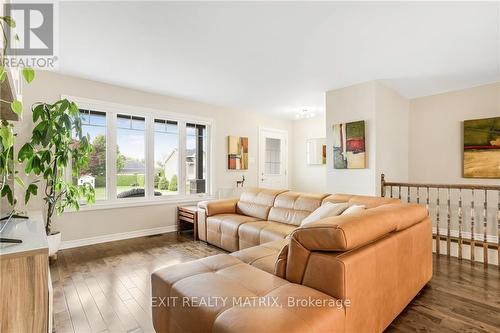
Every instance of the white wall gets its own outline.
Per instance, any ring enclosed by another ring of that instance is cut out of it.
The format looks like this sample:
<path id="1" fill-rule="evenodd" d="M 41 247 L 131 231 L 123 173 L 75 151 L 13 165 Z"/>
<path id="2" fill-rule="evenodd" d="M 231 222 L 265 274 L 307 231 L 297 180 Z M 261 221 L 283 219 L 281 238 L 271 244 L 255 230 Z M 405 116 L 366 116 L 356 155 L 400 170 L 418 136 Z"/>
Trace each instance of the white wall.
<path id="1" fill-rule="evenodd" d="M 16 130 L 19 135 L 18 148 L 24 143 L 32 128 L 31 115 L 27 106 L 39 101 L 52 102 L 60 99 L 62 94 L 128 105 L 212 118 L 215 126 L 213 166 L 215 173 L 215 189 L 231 187 L 235 187 L 235 183 L 244 173 L 246 180 L 245 186 L 258 186 L 258 131 L 260 126 L 285 130 L 291 133 L 292 121 L 265 117 L 260 115 L 172 97 L 144 92 L 49 72 L 37 71 L 37 77 L 29 86 L 24 87 L 24 99 L 25 111 L 24 120 L 18 124 Z M 162 204 L 160 205 L 111 209 L 82 211 L 78 213 L 68 212 L 58 219 L 55 228 L 63 232 L 63 240 L 73 240 L 112 234 L 174 225 L 175 221 L 176 204 Z M 248 136 L 249 140 L 249 169 L 245 171 L 227 171 L 227 139 L 228 135 Z M 43 205 L 43 200 L 39 197 L 30 201 L 28 209 L 40 209 Z M 293 172 L 291 164 L 288 169 Z M 293 184 L 290 177 L 289 184 Z M 291 149 L 288 154 L 291 158 Z"/>
<path id="2" fill-rule="evenodd" d="M 376 193 L 376 169 L 375 160 L 376 156 L 375 151 L 376 146 L 375 123 L 375 82 L 369 82 L 331 91 L 326 93 L 326 125 L 327 147 L 327 190 L 331 193 L 351 193 L 373 195 Z M 332 127 L 334 124 L 357 121 L 365 120 L 365 130 L 367 161 L 367 169 L 333 169 L 333 136 Z"/>
<path id="3" fill-rule="evenodd" d="M 307 165 L 306 154 L 306 140 L 312 138 L 326 138 L 325 115 L 321 115 L 314 118 L 295 120 L 292 127 L 291 146 L 293 151 L 292 160 L 293 169 L 292 176 L 292 190 L 303 192 L 323 193 L 327 193 L 326 176 L 326 165 Z"/>
<path id="4" fill-rule="evenodd" d="M 463 120 L 493 117 L 500 117 L 500 83 L 495 83 L 478 87 L 415 99 L 411 100 L 410 109 L 409 168 L 409 181 L 417 182 L 500 184 L 500 179 L 475 179 L 462 177 L 463 165 Z"/>
<path id="5" fill-rule="evenodd" d="M 408 178 L 409 134 L 408 136 L 409 125 L 410 101 L 393 90 L 387 87 L 380 82 L 376 82 L 376 165 L 377 195 L 380 195 L 380 175 L 383 173 L 395 181 L 406 181 Z"/>
<path id="6" fill-rule="evenodd" d="M 409 101 L 393 90 L 376 81 L 369 82 L 327 92 L 326 99 L 326 127 L 328 142 L 328 151 L 327 155 L 328 165 L 327 178 L 328 190 L 332 193 L 348 193 L 374 195 L 380 195 L 380 174 L 385 173 L 396 179 L 402 181 L 408 179 L 408 133 Z M 333 157 L 332 124 L 357 121 L 364 119 L 367 156 L 367 169 L 333 169 Z"/>
<path id="7" fill-rule="evenodd" d="M 468 184 L 487 184 L 496 185 L 500 184 L 500 179 L 483 179 L 463 178 L 463 120 L 496 117 L 500 117 L 500 82 L 487 85 L 410 100 L 409 157 L 409 181 L 423 183 Z M 488 205 L 487 216 L 488 226 L 487 231 L 491 242 L 497 242 L 497 225 L 498 193 L 491 191 L 488 194 Z M 482 220 L 484 191 L 475 191 L 475 215 L 476 220 L 474 231 L 477 239 L 481 239 L 484 232 Z M 470 219 L 472 195 L 471 191 L 462 191 L 463 213 L 462 232 L 469 233 L 471 229 Z M 458 228 L 458 191 L 454 190 L 451 194 L 451 229 L 456 235 Z M 446 191 L 440 191 L 441 205 L 440 211 L 441 215 L 440 228 L 445 228 L 447 223 L 446 216 Z M 436 207 L 431 206 L 430 210 L 434 226 L 438 223 L 435 217 Z M 490 255 L 490 263 L 497 264 L 496 255 Z M 436 190 L 432 190 L 430 195 L 436 197 Z M 482 258 L 482 254 L 478 253 L 477 258 Z"/>

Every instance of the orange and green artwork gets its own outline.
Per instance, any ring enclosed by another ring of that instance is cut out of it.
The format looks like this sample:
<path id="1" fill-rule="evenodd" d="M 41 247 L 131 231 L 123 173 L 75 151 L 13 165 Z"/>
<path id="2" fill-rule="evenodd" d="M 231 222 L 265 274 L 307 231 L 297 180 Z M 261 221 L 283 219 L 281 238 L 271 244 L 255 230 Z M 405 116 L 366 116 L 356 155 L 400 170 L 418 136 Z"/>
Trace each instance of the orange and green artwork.
<path id="1" fill-rule="evenodd" d="M 500 117 L 495 118 L 477 119 L 464 121 L 464 144 L 463 167 L 463 176 L 466 178 L 500 178 Z"/>
<path id="2" fill-rule="evenodd" d="M 333 125 L 333 147 L 334 169 L 357 169 L 366 168 L 365 132 L 365 121 L 358 121 L 356 122 L 345 123 Z"/>
<path id="3" fill-rule="evenodd" d="M 228 170 L 248 170 L 248 138 L 246 137 L 232 136 L 228 136 Z"/>

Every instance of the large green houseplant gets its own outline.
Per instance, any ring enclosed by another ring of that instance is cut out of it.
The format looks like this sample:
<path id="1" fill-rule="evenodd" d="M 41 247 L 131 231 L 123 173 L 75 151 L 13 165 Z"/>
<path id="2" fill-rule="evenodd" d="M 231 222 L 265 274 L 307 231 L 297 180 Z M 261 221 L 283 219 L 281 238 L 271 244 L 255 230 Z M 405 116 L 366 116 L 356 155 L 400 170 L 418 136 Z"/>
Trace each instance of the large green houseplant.
<path id="1" fill-rule="evenodd" d="M 49 251 L 51 255 L 58 251 L 61 233 L 53 233 L 51 228 L 54 212 L 61 214 L 68 206 L 78 210 L 82 197 L 88 203 L 92 203 L 96 200 L 93 187 L 89 184 L 74 185 L 71 180 L 67 181 L 65 175 L 67 171 L 71 166 L 73 177 L 77 177 L 80 169 L 86 165 L 92 148 L 88 136 L 83 136 L 79 110 L 76 104 L 64 99 L 51 104 L 45 103 L 37 103 L 32 108 L 32 114 L 34 126 L 31 138 L 16 154 L 14 125 L 6 120 L 0 120 L 0 197 L 6 197 L 12 207 L 12 213 L 16 212 L 16 202 L 11 180 L 15 179 L 25 191 L 25 205 L 33 195 L 37 195 L 39 186 L 44 186 L 44 198 L 46 205 L 45 227 L 49 240 Z M 17 26 L 15 22 L 10 16 L 0 16 L 0 28 L 3 38 L 3 47 L 0 57 L 0 83 L 4 83 L 7 77 L 6 61 L 6 52 L 9 42 L 6 36 L 6 29 L 13 29 Z M 17 164 L 26 161 L 25 170 L 26 175 L 34 174 L 36 178 L 27 187 L 18 175 Z M 22 101 L 16 100 L 9 101 L 0 98 L 0 103 L 9 103 L 12 111 L 21 117 L 23 110 Z M 22 75 L 28 84 L 34 79 L 35 73 L 33 68 L 22 68 Z M 13 30 L 13 34 L 17 40 L 17 35 Z"/>
<path id="2" fill-rule="evenodd" d="M 56 246 L 60 241 L 60 232 L 52 233 L 53 213 L 62 214 L 66 208 L 70 207 L 76 210 L 80 209 L 80 200 L 84 199 L 88 203 L 93 203 L 95 199 L 94 187 L 88 183 L 78 185 L 73 182 L 79 175 L 80 169 L 87 165 L 92 148 L 88 135 L 83 135 L 79 109 L 75 103 L 66 99 L 62 99 L 52 104 L 44 103 L 37 103 L 32 108 L 32 115 L 34 126 L 30 140 L 23 145 L 18 154 L 18 162 L 26 162 L 25 169 L 26 175 L 31 173 L 43 179 L 38 179 L 40 183 L 34 182 L 28 186 L 25 197 L 25 203 L 29 200 L 31 195 L 37 194 L 38 183 L 44 184 L 44 198 L 46 205 L 46 231 L 49 238 L 53 237 Z M 58 251 L 58 245 L 56 249 L 49 249 L 50 255 Z"/>
<path id="3" fill-rule="evenodd" d="M 15 168 L 15 156 L 14 148 L 16 139 L 16 135 L 14 131 L 14 124 L 10 121 L 2 118 L 0 121 L 0 198 L 6 197 L 9 203 L 12 207 L 12 213 L 15 213 L 15 205 L 16 203 L 12 186 L 14 179 L 21 187 L 25 187 L 24 183 Z M 6 53 L 9 41 L 6 37 L 6 29 L 14 29 L 16 25 L 15 21 L 9 16 L 0 16 L 0 31 L 3 38 L 2 52 L 0 54 L 0 85 L 7 85 L 8 75 L 8 70 L 6 60 Z M 5 96 L 0 96 L 0 103 L 7 104 L 10 108 L 18 117 L 22 117 L 23 107 L 21 101 L 17 100 L 15 95 L 12 100 L 7 100 Z M 28 84 L 34 79 L 35 73 L 30 67 L 22 68 L 22 73 L 25 80 Z M 17 34 L 14 34 L 17 40 Z"/>

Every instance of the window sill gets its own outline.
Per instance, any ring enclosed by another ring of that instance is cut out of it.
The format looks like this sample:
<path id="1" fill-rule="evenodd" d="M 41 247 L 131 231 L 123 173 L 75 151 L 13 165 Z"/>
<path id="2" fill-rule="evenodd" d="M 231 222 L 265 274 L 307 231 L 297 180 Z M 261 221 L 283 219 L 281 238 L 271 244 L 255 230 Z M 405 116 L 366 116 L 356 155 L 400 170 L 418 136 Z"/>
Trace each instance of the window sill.
<path id="1" fill-rule="evenodd" d="M 217 198 L 212 195 L 207 195 L 203 196 L 184 196 L 182 197 L 178 196 L 166 198 L 124 198 L 111 201 L 105 201 L 97 202 L 92 205 L 82 205 L 78 211 L 74 209 L 68 209 L 64 212 L 71 213 L 75 213 L 85 211 L 87 211 L 117 209 L 135 207 L 140 207 L 160 205 L 170 205 L 192 203 L 208 200 L 213 200 Z"/>

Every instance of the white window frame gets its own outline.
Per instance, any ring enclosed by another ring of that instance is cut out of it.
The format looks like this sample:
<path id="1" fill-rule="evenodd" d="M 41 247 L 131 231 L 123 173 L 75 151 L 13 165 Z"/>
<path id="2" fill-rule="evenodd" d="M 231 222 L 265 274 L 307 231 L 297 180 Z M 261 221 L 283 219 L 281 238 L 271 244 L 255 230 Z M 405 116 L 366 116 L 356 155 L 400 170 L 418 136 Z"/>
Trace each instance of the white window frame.
<path id="1" fill-rule="evenodd" d="M 107 199 L 97 201 L 92 205 L 82 205 L 81 210 L 89 210 L 141 206 L 171 203 L 184 203 L 210 199 L 214 198 L 215 173 L 212 164 L 212 154 L 214 153 L 213 140 L 215 133 L 215 126 L 212 118 L 193 116 L 167 111 L 108 102 L 75 96 L 61 95 L 61 99 L 67 99 L 76 103 L 80 109 L 104 112 L 106 113 L 106 195 Z M 145 117 L 145 159 L 146 163 L 145 178 L 145 196 L 133 198 L 117 198 L 116 175 L 116 149 L 117 133 L 116 120 L 118 114 Z M 178 195 L 154 196 L 154 119 L 177 121 L 178 125 L 178 141 L 179 147 L 178 170 Z M 194 194 L 185 193 L 186 172 L 184 163 L 186 154 L 186 123 L 194 123 L 207 126 L 207 166 L 206 193 Z M 71 168 L 66 173 L 67 179 L 71 181 Z"/>

